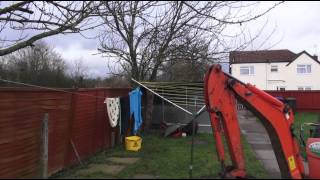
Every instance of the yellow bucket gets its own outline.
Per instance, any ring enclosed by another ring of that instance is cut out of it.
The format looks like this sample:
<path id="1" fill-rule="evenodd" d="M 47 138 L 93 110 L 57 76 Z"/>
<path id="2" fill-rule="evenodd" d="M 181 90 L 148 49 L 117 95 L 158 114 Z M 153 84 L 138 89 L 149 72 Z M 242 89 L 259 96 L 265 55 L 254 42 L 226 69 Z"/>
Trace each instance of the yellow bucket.
<path id="1" fill-rule="evenodd" d="M 125 140 L 125 146 L 127 151 L 139 151 L 141 149 L 142 139 L 141 137 L 137 136 L 128 136 L 130 137 L 126 137 Z"/>

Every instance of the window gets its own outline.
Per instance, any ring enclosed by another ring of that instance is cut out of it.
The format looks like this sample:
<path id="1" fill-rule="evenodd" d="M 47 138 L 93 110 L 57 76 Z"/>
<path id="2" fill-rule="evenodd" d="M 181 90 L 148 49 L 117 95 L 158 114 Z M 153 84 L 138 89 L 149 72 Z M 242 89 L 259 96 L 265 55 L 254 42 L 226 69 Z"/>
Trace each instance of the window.
<path id="1" fill-rule="evenodd" d="M 310 74 L 311 72 L 311 65 L 297 65 L 297 73 L 300 74 Z"/>
<path id="2" fill-rule="evenodd" d="M 312 89 L 312 87 L 310 86 L 298 86 L 298 90 L 303 91 L 303 90 L 307 91 L 311 91 Z"/>
<path id="3" fill-rule="evenodd" d="M 285 86 L 279 86 L 278 85 L 277 90 L 284 91 L 286 90 Z"/>
<path id="4" fill-rule="evenodd" d="M 240 74 L 243 75 L 254 75 L 254 66 L 244 66 L 240 67 Z"/>
<path id="5" fill-rule="evenodd" d="M 271 72 L 278 72 L 278 66 L 276 65 L 271 65 Z"/>

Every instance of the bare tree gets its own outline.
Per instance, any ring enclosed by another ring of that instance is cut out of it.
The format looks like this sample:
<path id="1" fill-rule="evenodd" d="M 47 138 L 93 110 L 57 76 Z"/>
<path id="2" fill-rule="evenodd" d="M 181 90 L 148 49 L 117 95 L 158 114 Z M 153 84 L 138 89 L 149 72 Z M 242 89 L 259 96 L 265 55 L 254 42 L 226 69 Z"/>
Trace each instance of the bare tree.
<path id="1" fill-rule="evenodd" d="M 54 51 L 52 47 L 45 43 L 41 41 L 38 42 L 32 47 L 21 49 L 10 54 L 2 57 L 0 63 L 2 67 L 2 71 L 0 73 L 1 78 L 7 79 L 13 81 L 28 83 L 32 84 L 37 85 L 56 87 L 68 87 L 69 81 L 69 77 L 67 77 L 66 71 L 67 67 L 64 61 L 59 54 Z M 10 84 L 11 87 L 14 84 Z"/>
<path id="2" fill-rule="evenodd" d="M 73 85 L 76 87 L 83 87 L 85 83 L 84 82 L 85 79 L 88 78 L 88 73 L 87 75 L 88 67 L 83 63 L 83 59 L 77 59 L 75 60 L 74 60 L 70 67 L 70 76 L 73 82 Z"/>
<path id="3" fill-rule="evenodd" d="M 189 82 L 202 81 L 205 73 L 211 63 L 209 48 L 210 44 L 210 40 L 199 37 L 195 38 L 199 34 L 192 34 L 178 38 L 178 42 L 171 45 L 166 54 L 167 59 L 170 59 L 170 61 L 165 62 L 159 69 L 160 74 L 157 80 L 162 81 L 180 81 Z"/>
<path id="4" fill-rule="evenodd" d="M 212 57 L 217 54 L 224 53 L 234 49 L 243 48 L 255 39 L 259 34 L 251 36 L 251 38 L 246 37 L 243 28 L 244 24 L 260 18 L 282 2 L 276 3 L 262 12 L 251 12 L 255 7 L 257 3 L 245 2 L 222 2 L 218 1 L 202 2 L 188 2 L 184 1 L 172 2 L 148 2 L 130 1 L 128 2 L 119 1 L 115 2 L 103 2 L 100 15 L 105 22 L 105 32 L 100 39 L 100 46 L 99 51 L 110 57 L 116 57 L 123 70 L 129 74 L 134 78 L 140 80 L 148 80 L 152 81 L 156 79 L 158 74 L 159 69 L 165 61 L 170 61 L 166 55 L 172 45 L 179 43 L 179 38 L 185 36 L 191 32 L 195 34 L 194 38 L 204 37 L 210 40 L 210 53 Z M 231 33 L 229 27 L 237 25 L 236 33 Z M 104 15 L 108 11 L 111 15 Z"/>
<path id="5" fill-rule="evenodd" d="M 13 1 L 9 1 L 5 2 L 1 2 L 0 15 L 0 31 L 1 35 L 0 40 L 0 56 L 8 54 L 28 46 L 32 46 L 35 41 L 54 35 L 61 33 L 78 33 L 85 30 L 91 29 L 98 25 L 96 21 L 90 17 L 94 15 L 99 6 L 99 2 L 89 1 L 19 1 L 21 2 Z"/>
<path id="6" fill-rule="evenodd" d="M 116 2 L 103 2 L 100 9 L 100 15 L 104 21 L 104 32 L 101 36 L 100 41 L 100 47 L 98 50 L 106 56 L 116 58 L 112 63 L 119 64 L 122 68 L 122 74 L 128 74 L 132 77 L 138 80 L 144 80 L 155 81 L 161 69 L 166 62 L 172 61 L 169 56 L 170 52 L 181 44 L 180 38 L 194 33 L 193 39 L 201 38 L 209 40 L 208 59 L 216 59 L 216 55 L 230 51 L 232 49 L 237 49 L 245 47 L 258 37 L 259 33 L 248 38 L 245 34 L 244 25 L 261 17 L 283 2 L 277 3 L 260 12 L 254 12 L 257 2 L 246 2 L 212 1 L 208 2 L 196 1 L 191 2 L 185 1 L 166 2 L 142 1 L 118 1 Z M 148 128 L 150 124 L 148 123 L 152 112 L 152 108 L 148 109 L 146 127 Z M 146 107 L 152 107 L 152 95 Z M 231 26 L 233 26 L 236 33 L 232 33 Z M 105 14 L 109 12 L 111 16 Z M 186 53 L 184 57 L 188 57 Z"/>

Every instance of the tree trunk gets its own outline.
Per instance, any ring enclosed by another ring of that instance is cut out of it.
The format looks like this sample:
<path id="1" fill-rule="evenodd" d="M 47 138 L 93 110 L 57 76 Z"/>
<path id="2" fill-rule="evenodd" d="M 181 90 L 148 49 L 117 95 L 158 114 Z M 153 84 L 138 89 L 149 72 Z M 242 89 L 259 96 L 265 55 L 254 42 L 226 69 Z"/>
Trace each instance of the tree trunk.
<path id="1" fill-rule="evenodd" d="M 146 134 L 147 133 L 151 132 L 152 128 L 152 119 L 154 104 L 153 105 L 154 99 L 154 94 L 151 92 L 147 90 L 147 98 L 146 109 L 145 122 L 145 126 L 144 130 Z M 160 64 L 156 64 L 153 70 L 149 79 L 149 81 L 155 81 L 156 79 L 157 71 L 159 67 Z"/>
<path id="2" fill-rule="evenodd" d="M 152 125 L 152 120 L 153 108 L 154 94 L 152 92 L 148 91 L 147 90 L 146 96 L 147 94 L 146 102 L 147 100 L 146 105 L 146 110 L 145 114 L 146 112 L 145 121 L 145 126 L 144 130 L 146 134 L 147 133 L 151 131 Z"/>

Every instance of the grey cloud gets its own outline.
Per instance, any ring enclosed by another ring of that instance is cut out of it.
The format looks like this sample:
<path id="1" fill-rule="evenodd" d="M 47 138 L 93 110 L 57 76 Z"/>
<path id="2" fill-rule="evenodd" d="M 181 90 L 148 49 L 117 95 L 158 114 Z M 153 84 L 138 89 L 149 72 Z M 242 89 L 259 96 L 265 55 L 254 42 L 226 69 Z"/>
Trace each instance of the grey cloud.
<path id="1" fill-rule="evenodd" d="M 283 40 L 271 49 L 288 49 L 296 53 L 301 51 L 306 50 L 312 54 L 316 52 L 319 52 L 320 44 L 320 18 L 319 14 L 320 6 L 320 2 L 285 2 L 284 4 L 274 9 L 266 16 L 252 23 L 248 24 L 248 28 L 252 34 L 253 33 L 263 26 L 268 18 L 268 25 L 261 36 L 250 48 L 254 49 L 265 40 L 276 25 L 277 27 L 276 31 L 271 38 L 267 42 L 264 48 L 270 46 L 281 39 Z M 99 45 L 98 39 L 86 39 L 78 34 L 69 34 L 65 35 L 58 35 L 47 38 L 44 40 L 47 42 L 58 50 L 66 60 L 81 58 L 83 58 L 85 63 L 89 68 L 89 72 L 94 76 L 105 76 L 107 72 L 107 60 L 99 56 L 93 56 L 92 54 L 97 52 L 96 50 Z M 99 31 L 98 29 L 84 33 L 89 36 L 92 36 L 98 35 Z M 18 34 L 9 34 L 10 36 L 14 37 Z M 275 2 L 264 2 L 273 4 Z M 315 45 L 317 45 L 318 49 L 315 49 Z"/>

